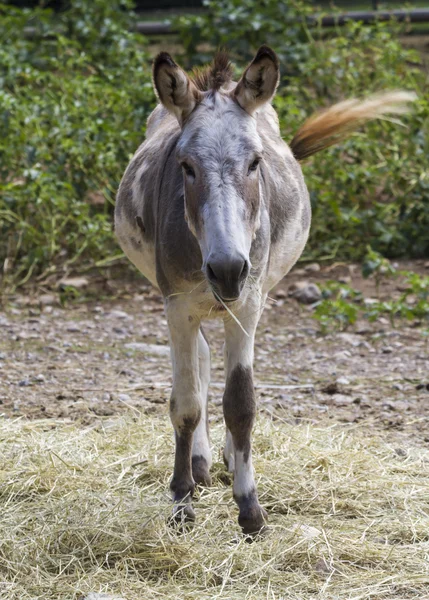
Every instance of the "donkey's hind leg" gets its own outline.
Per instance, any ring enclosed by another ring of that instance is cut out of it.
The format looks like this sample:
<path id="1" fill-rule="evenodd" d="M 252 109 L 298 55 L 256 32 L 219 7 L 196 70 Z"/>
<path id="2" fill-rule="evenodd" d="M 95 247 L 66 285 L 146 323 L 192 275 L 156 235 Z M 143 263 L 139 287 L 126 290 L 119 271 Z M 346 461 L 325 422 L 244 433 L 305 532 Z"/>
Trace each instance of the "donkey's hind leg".
<path id="1" fill-rule="evenodd" d="M 210 379 L 210 352 L 209 345 L 201 328 L 198 335 L 198 355 L 199 375 L 200 389 L 199 396 L 201 404 L 201 418 L 194 432 L 192 451 L 192 473 L 195 483 L 206 486 L 211 486 L 210 468 L 212 463 L 212 459 L 209 440 L 208 415 L 208 391 Z"/>

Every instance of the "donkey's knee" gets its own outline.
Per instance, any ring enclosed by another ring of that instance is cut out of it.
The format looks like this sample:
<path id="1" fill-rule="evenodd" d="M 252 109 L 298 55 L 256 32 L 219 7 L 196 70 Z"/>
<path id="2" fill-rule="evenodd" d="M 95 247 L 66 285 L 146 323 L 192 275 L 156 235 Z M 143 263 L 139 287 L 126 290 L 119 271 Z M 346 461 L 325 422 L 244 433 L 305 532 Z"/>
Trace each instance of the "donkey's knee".
<path id="1" fill-rule="evenodd" d="M 184 402 L 183 400 L 179 401 L 176 397 L 173 389 L 173 393 L 170 399 L 170 418 L 176 433 L 179 436 L 185 435 L 193 437 L 192 436 L 201 419 L 201 406 L 197 395 L 190 395 Z"/>
<path id="2" fill-rule="evenodd" d="M 252 372 L 251 367 L 245 367 L 238 363 L 232 370 L 227 379 L 223 401 L 224 414 L 226 425 L 231 434 L 233 440 L 233 444 L 236 451 L 244 452 L 249 451 L 251 433 L 256 413 L 256 406 Z"/>

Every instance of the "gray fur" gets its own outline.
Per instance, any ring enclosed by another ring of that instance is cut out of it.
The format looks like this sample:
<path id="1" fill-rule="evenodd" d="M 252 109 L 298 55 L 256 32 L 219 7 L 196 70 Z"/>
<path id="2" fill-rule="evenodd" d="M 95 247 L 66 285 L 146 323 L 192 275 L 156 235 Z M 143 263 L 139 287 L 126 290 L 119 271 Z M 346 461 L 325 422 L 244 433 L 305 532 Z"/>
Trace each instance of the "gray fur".
<path id="1" fill-rule="evenodd" d="M 176 513 L 182 510 L 185 496 L 188 517 L 194 516 L 190 501 L 195 479 L 209 485 L 210 447 L 202 422 L 206 399 L 198 392 L 208 385 L 209 357 L 204 368 L 198 355 L 200 323 L 203 318 L 220 317 L 225 321 L 227 380 L 224 402 L 224 411 L 230 437 L 227 456 L 236 458 L 235 497 L 240 509 L 240 523 L 245 533 L 254 533 L 263 527 L 265 513 L 259 505 L 253 478 L 251 455 L 251 432 L 255 411 L 255 398 L 252 379 L 253 337 L 268 292 L 289 270 L 300 256 L 308 236 L 311 214 L 309 199 L 300 166 L 281 137 L 276 113 L 269 103 L 278 81 L 278 63 L 273 51 L 263 46 L 237 85 L 230 81 L 230 66 L 224 57 L 211 71 L 202 71 L 194 83 L 167 54 L 163 53 L 155 60 L 154 80 L 158 95 L 166 105 L 158 105 L 148 120 L 146 140 L 137 151 L 125 173 L 119 188 L 115 212 L 116 233 L 123 250 L 140 270 L 163 293 L 172 346 L 173 388 L 170 413 L 176 434 L 176 454 L 174 476 L 171 485 Z M 230 322 L 228 313 L 216 295 L 218 289 L 235 289 L 234 297 L 223 295 L 248 331 L 246 339 L 241 330 Z M 219 272 L 226 278 L 236 277 L 234 285 L 219 287 Z M 222 72 L 221 65 L 228 65 L 229 71 Z M 193 438 L 196 445 L 195 452 L 191 452 Z M 213 271 L 220 263 L 224 270 Z"/>

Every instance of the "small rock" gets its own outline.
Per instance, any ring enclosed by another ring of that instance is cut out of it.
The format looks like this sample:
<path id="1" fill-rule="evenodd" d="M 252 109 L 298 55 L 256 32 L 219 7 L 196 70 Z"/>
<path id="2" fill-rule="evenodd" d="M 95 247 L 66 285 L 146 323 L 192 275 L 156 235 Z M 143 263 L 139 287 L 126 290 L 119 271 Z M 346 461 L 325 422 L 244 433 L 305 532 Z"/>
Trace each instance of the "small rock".
<path id="1" fill-rule="evenodd" d="M 69 332 L 73 333 L 80 332 L 80 328 L 77 324 L 71 323 L 73 324 L 68 325 L 66 329 L 67 332 Z"/>
<path id="2" fill-rule="evenodd" d="M 352 404 L 353 403 L 353 399 L 349 396 L 347 396 L 343 394 L 335 394 L 333 397 L 333 402 L 335 406 L 339 407 L 348 406 Z"/>
<path id="3" fill-rule="evenodd" d="M 427 269 L 429 269 L 429 261 L 427 261 L 424 263 L 424 267 Z"/>
<path id="4" fill-rule="evenodd" d="M 105 404 L 101 405 L 97 404 L 90 407 L 91 411 L 95 413 L 98 416 L 112 416 L 115 412 L 112 407 L 106 406 Z"/>
<path id="5" fill-rule="evenodd" d="M 393 348 L 390 346 L 385 346 L 381 348 L 381 352 L 384 354 L 389 354 L 393 352 Z"/>
<path id="6" fill-rule="evenodd" d="M 135 342 L 129 342 L 131 343 L 124 344 L 124 348 L 137 351 L 145 352 L 149 354 L 152 354 L 160 356 L 170 356 L 170 350 L 168 346 Z"/>
<path id="7" fill-rule="evenodd" d="M 364 298 L 363 301 L 364 305 L 369 306 L 376 304 L 380 301 L 379 300 L 372 298 Z"/>
<path id="8" fill-rule="evenodd" d="M 351 381 L 344 376 L 341 377 L 339 377 L 336 381 L 337 384 L 342 385 L 349 385 Z"/>
<path id="9" fill-rule="evenodd" d="M 350 276 L 341 276 L 343 277 L 339 277 L 338 282 L 344 284 L 350 284 L 352 280 Z"/>
<path id="10" fill-rule="evenodd" d="M 339 393 L 339 386 L 337 381 L 336 381 L 326 385 L 326 386 L 321 389 L 322 392 L 326 394 L 333 395 Z"/>
<path id="11" fill-rule="evenodd" d="M 18 385 L 21 387 L 26 387 L 30 385 L 30 383 L 29 379 L 26 379 L 19 381 Z"/>
<path id="12" fill-rule="evenodd" d="M 324 558 L 319 558 L 313 567 L 316 572 L 323 573 L 330 573 L 332 572 L 332 568 L 327 562 Z"/>
<path id="13" fill-rule="evenodd" d="M 115 309 L 110 312 L 110 315 L 119 319 L 128 319 L 129 317 L 128 313 L 127 313 L 124 311 L 119 310 Z"/>
<path id="14" fill-rule="evenodd" d="M 429 391 L 429 383 L 420 383 L 416 385 L 416 390 L 420 391 L 421 390 L 425 390 Z"/>
<path id="15" fill-rule="evenodd" d="M 344 413 L 344 414 L 339 416 L 339 420 L 343 422 L 350 423 L 352 423 L 356 421 L 357 419 L 357 415 L 353 413 Z"/>
<path id="16" fill-rule="evenodd" d="M 288 290 L 289 295 L 296 299 L 299 302 L 305 304 L 313 304 L 321 300 L 322 295 L 320 289 L 316 284 L 304 281 L 303 281 L 292 284 Z"/>
<path id="17" fill-rule="evenodd" d="M 35 376 L 34 380 L 41 383 L 45 382 L 45 376 L 42 374 L 38 374 L 39 375 Z"/>
<path id="18" fill-rule="evenodd" d="M 89 284 L 89 280 L 83 277 L 76 277 L 74 278 L 65 278 L 59 281 L 58 286 L 63 289 L 67 287 L 72 287 L 76 289 L 82 289 L 86 288 Z"/>
<path id="19" fill-rule="evenodd" d="M 119 394 L 118 398 L 121 402 L 128 403 L 132 401 L 131 397 L 127 394 Z"/>
<path id="20" fill-rule="evenodd" d="M 39 303 L 43 306 L 47 306 L 55 304 L 57 301 L 57 297 L 52 294 L 44 294 L 39 297 Z"/>
<path id="21" fill-rule="evenodd" d="M 407 451 L 405 449 L 401 448 L 395 448 L 394 451 L 396 455 L 402 457 L 406 457 L 407 455 Z"/>
<path id="22" fill-rule="evenodd" d="M 283 299 L 287 297 L 287 294 L 285 290 L 281 289 L 279 289 L 278 291 L 277 289 L 275 296 L 279 299 Z"/>
<path id="23" fill-rule="evenodd" d="M 313 272 L 311 273 L 319 272 L 321 269 L 319 264 L 317 263 L 311 263 L 305 267 L 305 271 L 308 272 Z"/>

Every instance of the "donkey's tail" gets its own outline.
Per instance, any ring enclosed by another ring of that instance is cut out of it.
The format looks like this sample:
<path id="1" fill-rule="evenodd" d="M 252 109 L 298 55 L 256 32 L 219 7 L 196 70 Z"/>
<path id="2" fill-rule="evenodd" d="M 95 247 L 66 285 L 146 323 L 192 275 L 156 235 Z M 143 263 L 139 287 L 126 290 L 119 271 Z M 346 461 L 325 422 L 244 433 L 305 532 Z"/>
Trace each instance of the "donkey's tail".
<path id="1" fill-rule="evenodd" d="M 327 109 L 316 113 L 307 120 L 296 133 L 290 144 L 291 149 L 296 159 L 300 161 L 342 140 L 350 133 L 368 120 L 378 118 L 388 114 L 403 114 L 409 111 L 409 103 L 416 100 L 417 96 L 412 92 L 398 90 L 375 94 L 363 100 L 351 99 L 335 104 Z"/>

